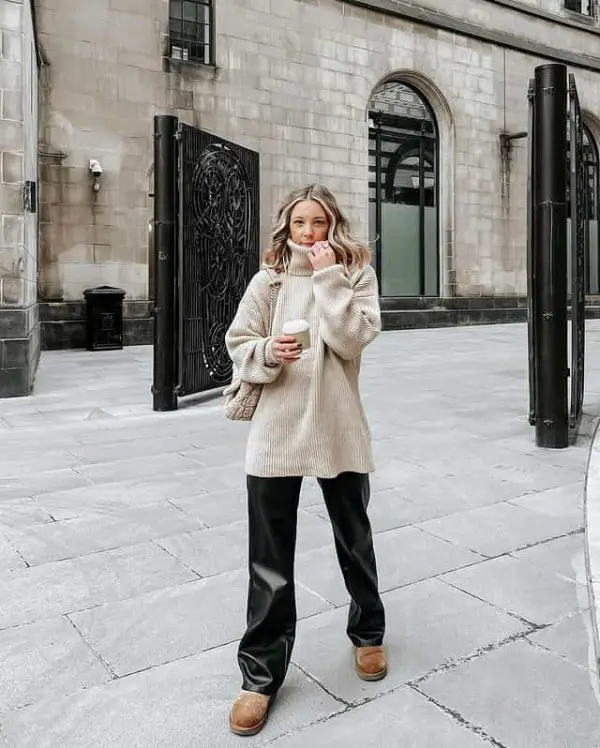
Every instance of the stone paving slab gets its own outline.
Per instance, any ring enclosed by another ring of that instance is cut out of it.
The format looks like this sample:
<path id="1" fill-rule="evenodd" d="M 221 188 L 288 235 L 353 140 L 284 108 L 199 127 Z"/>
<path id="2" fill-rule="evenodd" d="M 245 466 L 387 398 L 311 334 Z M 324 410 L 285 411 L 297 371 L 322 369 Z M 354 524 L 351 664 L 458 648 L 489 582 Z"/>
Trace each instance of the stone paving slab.
<path id="1" fill-rule="evenodd" d="M 37 505 L 32 499 L 26 498 L 6 500 L 0 502 L 0 526 L 8 530 L 26 528 L 33 526 L 46 524 L 53 521 L 52 516 Z"/>
<path id="2" fill-rule="evenodd" d="M 246 508 L 247 500 L 245 488 L 238 486 L 237 489 L 223 489 L 209 493 L 195 494 L 179 497 L 175 497 L 169 502 L 189 515 L 198 519 L 209 528 L 216 528 L 240 521 L 246 514 Z"/>
<path id="3" fill-rule="evenodd" d="M 407 500 L 401 496 L 401 492 L 397 489 L 387 489 L 373 494 L 369 506 L 369 514 L 373 532 L 379 533 L 397 529 L 440 516 L 443 512 L 437 508 Z M 309 512 L 316 514 L 324 519 L 328 518 L 326 507 L 321 503 L 308 507 Z"/>
<path id="4" fill-rule="evenodd" d="M 351 645 L 345 634 L 348 611 L 346 607 L 308 618 L 300 623 L 293 661 L 325 687 L 328 692 L 347 703 L 356 703 L 399 687 L 436 669 L 455 659 L 464 657 L 484 647 L 530 630 L 519 621 L 485 603 L 435 580 L 428 580 L 385 594 L 383 598 L 386 605 L 387 629 L 386 639 L 390 662 L 390 671 L 386 679 L 377 683 L 365 683 L 354 676 Z"/>
<path id="5" fill-rule="evenodd" d="M 313 748 L 349 748 L 353 746 L 364 746 L 370 748 L 388 748 L 392 745 L 423 748 L 441 748 L 447 746 L 458 746 L 462 748 L 489 748 L 489 743 L 444 712 L 423 696 L 409 688 L 402 688 L 373 702 L 351 708 L 335 718 L 335 726 L 329 721 L 318 723 L 269 743 L 274 748 L 305 748 L 309 745 Z"/>
<path id="6" fill-rule="evenodd" d="M 66 618 L 52 618 L 36 623 L 0 631 L 0 714 L 14 708 L 20 708 L 49 696 L 86 688 L 111 680 L 112 676 L 82 639 Z"/>
<path id="7" fill-rule="evenodd" d="M 125 511 L 154 504 L 177 506 L 183 512 L 183 508 L 173 503 L 187 497 L 195 496 L 199 493 L 196 483 L 196 471 L 191 471 L 167 477 L 145 480 L 113 481 L 95 485 L 90 484 L 75 489 L 39 494 L 33 497 L 34 503 L 48 513 L 57 521 L 61 521 L 90 516 L 101 517 L 105 514 L 112 518 Z"/>
<path id="8" fill-rule="evenodd" d="M 442 475 L 436 472 L 434 463 L 427 470 L 427 479 L 412 478 L 398 485 L 396 489 L 401 497 L 435 511 L 439 517 L 522 497 L 524 493 L 520 487 L 487 471 L 464 470 L 458 475 Z M 462 460 L 464 464 L 466 454 L 473 454 L 470 452 L 462 453 Z"/>
<path id="9" fill-rule="evenodd" d="M 126 458 L 118 461 L 120 480 L 135 479 L 146 479 L 153 476 L 162 477 L 193 470 L 198 465 L 192 460 L 177 453 L 172 453 L 140 458 Z M 92 465 L 86 465 L 78 468 L 77 472 L 91 483 L 105 483 L 114 480 L 114 463 L 101 463 Z"/>
<path id="10" fill-rule="evenodd" d="M 558 748 L 596 748 L 600 743 L 600 720 L 598 716 L 598 702 L 591 684 L 591 674 L 554 654 L 523 642 L 515 642 L 448 671 L 432 676 L 418 686 L 421 691 L 459 714 L 471 724 L 475 725 L 494 738 L 502 745 L 512 748 L 530 748 L 534 746 L 552 746 Z"/>
<path id="11" fill-rule="evenodd" d="M 91 482 L 70 468 L 36 473 L 10 478 L 0 478 L 0 502 L 9 499 L 35 496 L 44 493 L 73 489 L 87 486 Z"/>
<path id="12" fill-rule="evenodd" d="M 192 444 L 191 434 L 183 437 L 165 436 L 161 438 L 147 438 L 141 437 L 134 441 L 128 441 L 124 443 L 117 443 L 86 445 L 80 445 L 70 449 L 69 453 L 75 457 L 80 465 L 109 463 L 126 459 L 133 459 L 150 457 L 155 455 L 160 456 L 167 454 L 180 453 L 184 456 L 191 450 Z"/>
<path id="13" fill-rule="evenodd" d="M 3 460 L 0 466 L 0 481 L 9 478 L 18 478 L 25 475 L 35 473 L 46 470 L 52 471 L 67 468 L 76 468 L 82 464 L 77 457 L 67 451 L 54 451 L 38 453 L 36 457 L 32 453 L 28 456 L 22 454 L 18 457 L 14 456 L 9 460 Z"/>
<path id="14" fill-rule="evenodd" d="M 451 569 L 456 569 L 482 561 L 482 556 L 435 537 L 414 527 L 406 527 L 398 530 L 375 534 L 374 538 L 380 587 L 381 591 L 387 591 L 440 574 Z M 305 586 L 336 605 L 344 605 L 349 601 L 333 546 L 321 548 L 310 553 L 300 553 L 297 558 L 296 567 L 297 578 Z M 399 559 L 399 549 L 403 556 Z"/>
<path id="15" fill-rule="evenodd" d="M 536 625 L 544 625 L 555 622 L 580 609 L 587 607 L 578 595 L 577 585 L 571 581 L 530 564 L 520 563 L 517 559 L 506 556 L 501 556 L 474 567 L 457 571 L 443 576 L 442 580 L 462 590 Z"/>
<path id="16" fill-rule="evenodd" d="M 511 499 L 510 503 L 543 515 L 553 517 L 559 517 L 567 520 L 570 531 L 583 530 L 584 522 L 583 502 L 584 492 L 584 485 L 581 480 L 573 483 L 527 495 L 517 499 Z"/>
<path id="17" fill-rule="evenodd" d="M 418 527 L 436 536 L 485 556 L 492 557 L 535 544 L 564 534 L 564 519 L 536 515 L 524 508 L 505 502 L 489 506 L 462 512 L 451 516 L 420 523 Z"/>
<path id="18" fill-rule="evenodd" d="M 133 545 L 169 535 L 206 528 L 201 522 L 185 514 L 174 506 L 158 504 L 122 510 L 117 516 L 106 515 L 101 517 L 83 517 L 21 529 L 8 529 L 5 533 L 30 566 L 82 556 L 106 550 Z"/>
<path id="19" fill-rule="evenodd" d="M 531 641 L 565 658 L 574 664 L 595 673 L 596 668 L 591 615 L 588 609 L 577 613 L 559 622 L 531 634 L 527 638 Z"/>
<path id="20" fill-rule="evenodd" d="M 564 578 L 586 586 L 585 551 L 582 532 L 537 545 L 511 554 L 515 559 L 535 565 L 540 570 L 546 572 L 552 572 Z"/>
<path id="21" fill-rule="evenodd" d="M 70 619 L 84 638 L 117 675 L 121 676 L 176 660 L 227 644 L 240 638 L 244 629 L 247 585 L 247 573 L 243 570 L 222 575 L 108 604 L 70 615 Z M 312 616 L 330 607 L 327 603 L 300 586 L 297 591 L 298 618 Z"/>
<path id="22" fill-rule="evenodd" d="M 212 528 L 158 539 L 157 543 L 175 557 L 204 577 L 244 568 L 247 564 L 248 554 L 248 523 L 246 519 Z M 330 523 L 322 518 L 300 509 L 298 513 L 298 524 L 296 550 L 299 555 L 325 546 L 331 547 L 333 543 L 333 535 Z"/>
<path id="23" fill-rule="evenodd" d="M 589 711 L 575 733 L 581 746 L 597 744 L 594 707 L 597 687 L 591 677 L 588 599 L 582 567 L 582 490 L 589 440 L 565 450 L 538 450 L 527 417 L 527 342 L 525 325 L 386 332 L 367 350 L 360 382 L 372 429 L 377 466 L 370 509 L 387 612 L 391 668 L 387 680 L 369 685 L 355 678 L 346 634 L 347 596 L 335 556 L 326 510 L 316 480 L 303 482 L 297 566 L 300 613 L 294 665 L 264 733 L 245 745 L 348 743 L 347 733 L 388 746 L 405 743 L 413 748 L 474 748 L 482 742 L 507 748 L 523 745 L 513 734 L 535 735 L 548 704 L 562 698 L 555 662 L 567 672 L 564 708 L 576 717 L 579 702 Z M 6 737 L 4 748 L 105 746 L 233 746 L 241 743 L 227 732 L 227 714 L 240 682 L 235 653 L 246 615 L 246 505 L 243 463 L 248 425 L 224 420 L 220 400 L 187 401 L 177 413 L 152 413 L 150 397 L 152 349 L 138 348 L 100 354 L 81 351 L 44 353 L 33 398 L 0 402 L 0 477 L 0 511 L 0 639 L 5 634 L 11 659 L 3 678 L 10 705 L 0 715 L 0 736 Z M 503 692 L 520 694 L 520 657 L 508 667 L 488 658 L 516 644 L 540 653 L 527 686 L 523 715 L 508 706 L 500 723 L 489 719 L 481 695 L 493 679 L 495 704 L 502 704 Z M 476 665 L 474 673 L 438 699 L 418 690 Z M 586 353 L 589 372 L 600 367 L 600 322 L 590 322 Z M 587 375 L 585 430 L 600 412 L 600 387 Z M 563 748 L 561 726 L 541 729 L 543 748 Z M 38 565 L 29 568 L 8 535 L 30 549 Z M 545 676 L 551 684 L 545 699 L 534 701 Z M 391 711 L 403 716 L 401 725 L 387 716 Z M 51 561 L 67 552 L 77 554 L 68 560 Z M 488 561 L 484 553 L 509 553 Z"/>
<path id="24" fill-rule="evenodd" d="M 125 548 L 93 554 L 79 558 L 19 570 L 0 576 L 0 629 L 30 623 L 41 619 L 85 609 L 112 601 L 129 598 L 153 590 L 197 580 L 197 575 L 189 570 L 159 547 L 152 544 L 142 544 Z"/>
<path id="25" fill-rule="evenodd" d="M 8 538 L 4 535 L 0 534 L 0 573 L 2 574 L 16 570 L 26 568 L 26 564 L 23 558 L 18 553 Z"/>
<path id="26" fill-rule="evenodd" d="M 68 696 L 50 698 L 4 716 L 3 728 L 10 745 L 22 748 L 60 748 L 68 746 L 79 748 L 147 748 L 151 746 L 175 748 L 238 748 L 241 739 L 228 732 L 227 717 L 232 695 L 238 689 L 238 675 L 231 666 L 236 654 L 235 645 L 220 649 L 143 672 L 100 687 L 77 691 Z M 293 666 L 275 704 L 268 725 L 258 737 L 243 739 L 243 746 L 257 746 L 319 720 L 326 719 L 343 711 L 344 707 Z"/>

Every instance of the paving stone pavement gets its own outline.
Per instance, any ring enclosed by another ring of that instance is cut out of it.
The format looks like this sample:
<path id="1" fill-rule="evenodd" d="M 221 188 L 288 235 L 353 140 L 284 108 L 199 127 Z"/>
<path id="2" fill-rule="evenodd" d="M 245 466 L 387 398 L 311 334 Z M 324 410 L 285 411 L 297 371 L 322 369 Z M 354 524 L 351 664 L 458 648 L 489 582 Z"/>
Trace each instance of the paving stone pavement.
<path id="1" fill-rule="evenodd" d="M 378 470 L 373 477 L 372 522 L 388 619 L 389 677 L 378 683 L 364 683 L 354 676 L 345 628 L 348 601 L 333 552 L 332 535 L 315 481 L 305 481 L 300 510 L 297 566 L 299 622 L 292 667 L 263 733 L 245 740 L 227 733 L 228 709 L 239 687 L 235 648 L 244 626 L 246 541 L 243 454 L 247 425 L 227 422 L 216 399 L 185 406 L 175 413 L 153 414 L 150 401 L 151 347 L 101 353 L 79 351 L 43 353 L 34 397 L 0 402 L 0 747 L 15 748 L 227 748 L 231 746 L 415 748 L 599 748 L 600 708 L 592 642 L 583 543 L 583 485 L 589 439 L 563 451 L 537 450 L 527 418 L 526 327 L 522 325 L 386 332 L 366 351 L 362 376 L 364 400 L 372 426 Z M 600 322 L 588 323 L 587 425 L 600 411 Z"/>

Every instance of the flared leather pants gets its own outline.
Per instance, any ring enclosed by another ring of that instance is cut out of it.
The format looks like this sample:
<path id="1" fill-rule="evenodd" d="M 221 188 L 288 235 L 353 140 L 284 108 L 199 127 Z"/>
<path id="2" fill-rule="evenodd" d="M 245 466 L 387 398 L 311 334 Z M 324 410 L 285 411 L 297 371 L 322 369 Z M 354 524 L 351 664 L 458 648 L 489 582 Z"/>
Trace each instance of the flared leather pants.
<path id="1" fill-rule="evenodd" d="M 282 685 L 288 669 L 294 643 L 297 617 L 295 596 L 294 569 L 298 506 L 302 481 L 302 477 L 264 478 L 247 476 L 249 527 L 249 587 L 247 611 L 247 629 L 239 645 L 238 660 L 243 678 L 243 689 L 273 695 Z M 379 591 L 371 528 L 367 513 L 370 494 L 369 475 L 355 473 L 342 473 L 334 479 L 318 479 L 333 528 L 336 551 L 346 587 L 351 599 L 346 633 L 355 646 L 373 646 L 382 644 L 385 628 L 385 613 Z"/>

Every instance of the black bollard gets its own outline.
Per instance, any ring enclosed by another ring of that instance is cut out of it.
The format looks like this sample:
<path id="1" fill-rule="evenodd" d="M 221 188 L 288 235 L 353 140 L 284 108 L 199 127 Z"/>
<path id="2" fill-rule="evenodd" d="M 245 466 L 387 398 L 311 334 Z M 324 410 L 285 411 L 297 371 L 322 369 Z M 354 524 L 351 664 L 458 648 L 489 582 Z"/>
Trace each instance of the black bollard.
<path id="1" fill-rule="evenodd" d="M 177 409 L 176 380 L 177 375 L 175 325 L 175 307 L 177 231 L 176 219 L 177 211 L 177 188 L 176 171 L 177 145 L 176 138 L 178 119 L 172 116 L 161 115 L 154 118 L 154 217 L 155 273 L 156 280 L 155 295 L 154 358 L 153 407 L 155 411 L 169 411 Z"/>
<path id="2" fill-rule="evenodd" d="M 566 245 L 567 238 L 566 179 L 567 69 L 563 64 L 548 64 L 535 68 L 533 132 L 534 153 L 534 185 L 533 278 L 532 289 L 535 296 L 534 312 L 535 350 L 535 367 L 537 382 L 536 405 L 536 442 L 539 447 L 564 448 L 568 446 L 569 427 L 568 422 L 567 387 L 568 370 L 567 355 L 567 268 Z"/>

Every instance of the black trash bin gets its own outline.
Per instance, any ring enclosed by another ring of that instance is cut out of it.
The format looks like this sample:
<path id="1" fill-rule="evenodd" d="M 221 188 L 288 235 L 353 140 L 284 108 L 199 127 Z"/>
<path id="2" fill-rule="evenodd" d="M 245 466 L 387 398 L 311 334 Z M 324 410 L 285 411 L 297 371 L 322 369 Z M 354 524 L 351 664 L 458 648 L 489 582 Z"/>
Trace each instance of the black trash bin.
<path id="1" fill-rule="evenodd" d="M 123 349 L 123 301 L 126 291 L 108 286 L 103 286 L 85 290 L 84 295 L 86 302 L 86 346 L 88 351 L 113 350 Z"/>

